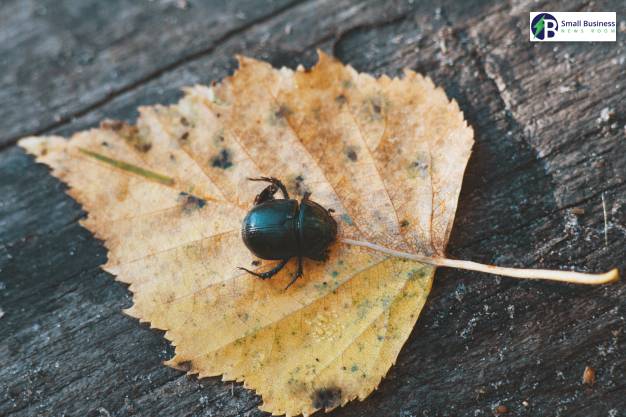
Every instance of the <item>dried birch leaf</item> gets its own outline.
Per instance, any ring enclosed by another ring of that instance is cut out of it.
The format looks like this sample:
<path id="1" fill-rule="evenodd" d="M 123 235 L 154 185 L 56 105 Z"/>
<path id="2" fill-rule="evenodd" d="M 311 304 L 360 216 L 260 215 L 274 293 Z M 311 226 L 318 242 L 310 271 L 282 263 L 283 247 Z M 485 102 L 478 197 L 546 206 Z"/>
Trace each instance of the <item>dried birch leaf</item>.
<path id="1" fill-rule="evenodd" d="M 78 133 L 68 141 L 58 137 L 26 138 L 19 144 L 51 168 L 54 175 L 70 185 L 69 193 L 90 213 L 81 223 L 103 240 L 110 253 L 104 269 L 131 286 L 135 304 L 126 313 L 166 331 L 166 336 L 176 347 L 176 355 L 167 364 L 201 376 L 223 375 L 223 379 L 240 381 L 263 396 L 262 409 L 276 414 L 307 415 L 319 409 L 332 409 L 355 398 L 364 399 L 378 386 L 410 333 L 430 290 L 435 268 L 357 246 L 335 243 L 328 262 L 305 261 L 305 276 L 285 291 L 294 266 L 265 282 L 235 268 L 257 264 L 240 237 L 240 225 L 260 186 L 245 179 L 265 175 L 281 177 L 295 197 L 311 190 L 314 201 L 335 210 L 341 238 L 372 241 L 395 250 L 442 257 L 451 230 L 463 173 L 474 139 L 456 103 L 428 79 L 408 70 L 402 78 L 372 78 L 321 54 L 319 63 L 310 70 L 275 69 L 263 62 L 241 57 L 238 72 L 213 87 L 197 86 L 187 89 L 185 97 L 176 105 L 143 107 L 136 127 L 119 122 L 103 122 L 100 128 Z M 272 262 L 263 262 L 258 268 L 265 269 Z"/>

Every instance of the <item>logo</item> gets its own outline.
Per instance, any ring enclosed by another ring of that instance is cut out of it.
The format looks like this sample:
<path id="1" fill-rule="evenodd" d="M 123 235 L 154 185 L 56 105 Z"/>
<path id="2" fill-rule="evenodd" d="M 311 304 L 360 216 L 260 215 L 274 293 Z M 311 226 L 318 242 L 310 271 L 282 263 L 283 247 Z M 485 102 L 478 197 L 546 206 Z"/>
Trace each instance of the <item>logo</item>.
<path id="1" fill-rule="evenodd" d="M 583 42 L 616 42 L 617 23 L 616 12 L 560 12 L 552 11 L 542 12 L 530 12 L 529 19 L 529 33 L 531 42 L 566 42 L 570 41 Z"/>
<path id="2" fill-rule="evenodd" d="M 558 32 L 558 23 L 554 16 L 548 13 L 539 13 L 531 22 L 531 32 L 534 38 L 540 40 L 549 39 L 555 37 Z"/>

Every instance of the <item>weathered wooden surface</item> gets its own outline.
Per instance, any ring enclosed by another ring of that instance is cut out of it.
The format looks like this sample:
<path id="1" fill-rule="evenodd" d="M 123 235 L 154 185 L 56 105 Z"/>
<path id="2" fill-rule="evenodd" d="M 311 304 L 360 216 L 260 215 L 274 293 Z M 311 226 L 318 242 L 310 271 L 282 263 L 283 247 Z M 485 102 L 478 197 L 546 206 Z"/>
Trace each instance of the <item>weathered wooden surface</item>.
<path id="1" fill-rule="evenodd" d="M 350 2 L 341 0 L 242 2 L 158 1 L 66 1 L 7 0 L 0 3 L 0 241 L 0 391 L 0 415 L 21 416 L 215 416 L 260 415 L 254 393 L 215 378 L 197 381 L 160 364 L 173 353 L 161 334 L 120 313 L 132 303 L 126 289 L 97 267 L 107 258 L 102 245 L 76 223 L 83 211 L 63 193 L 65 187 L 13 145 L 18 137 L 35 132 L 68 134 L 95 124 L 103 117 L 134 119 L 137 105 L 177 100 L 180 86 L 222 78 L 232 70 L 236 52 L 261 58 L 278 65 L 312 64 L 317 46 L 362 70 L 393 75 L 406 66 L 427 74 L 457 100 L 476 133 L 476 143 L 466 176 L 449 250 L 451 256 L 507 265 L 604 270 L 617 265 L 624 273 L 626 238 L 626 55 L 623 2 L 563 2 L 510 4 L 498 1 L 443 2 L 438 8 L 417 2 Z M 362 403 L 353 403 L 332 413 L 337 416 L 491 416 L 498 405 L 505 405 L 515 416 L 626 416 L 626 282 L 598 288 L 499 279 L 474 273 L 440 270 L 427 305 L 413 333 L 379 390 Z M 584 43 L 530 44 L 527 40 L 529 10 L 576 10 L 617 11 L 622 24 L 617 43 L 597 44 Z M 592 387 L 580 383 L 585 365 L 595 368 L 598 380 Z"/>

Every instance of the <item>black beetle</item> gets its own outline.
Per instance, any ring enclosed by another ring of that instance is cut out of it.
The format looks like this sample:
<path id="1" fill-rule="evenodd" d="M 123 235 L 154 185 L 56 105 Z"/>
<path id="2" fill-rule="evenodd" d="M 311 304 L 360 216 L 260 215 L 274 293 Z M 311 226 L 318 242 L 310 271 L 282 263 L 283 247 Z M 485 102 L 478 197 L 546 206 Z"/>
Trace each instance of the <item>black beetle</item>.
<path id="1" fill-rule="evenodd" d="M 242 229 L 242 237 L 245 244 L 251 252 L 261 259 L 281 261 L 272 269 L 262 273 L 258 273 L 241 267 L 239 268 L 263 279 L 269 279 L 281 270 L 292 257 L 297 257 L 298 263 L 297 269 L 286 289 L 303 274 L 303 257 L 321 261 L 327 258 L 329 245 L 335 241 L 337 233 L 337 224 L 331 215 L 332 209 L 327 209 L 309 199 L 311 193 L 305 192 L 300 202 L 290 199 L 285 186 L 280 180 L 272 177 L 261 177 L 248 179 L 252 181 L 263 181 L 271 183 L 254 199 L 254 206 L 243 220 Z M 282 193 L 284 199 L 275 199 L 274 195 L 279 189 Z"/>

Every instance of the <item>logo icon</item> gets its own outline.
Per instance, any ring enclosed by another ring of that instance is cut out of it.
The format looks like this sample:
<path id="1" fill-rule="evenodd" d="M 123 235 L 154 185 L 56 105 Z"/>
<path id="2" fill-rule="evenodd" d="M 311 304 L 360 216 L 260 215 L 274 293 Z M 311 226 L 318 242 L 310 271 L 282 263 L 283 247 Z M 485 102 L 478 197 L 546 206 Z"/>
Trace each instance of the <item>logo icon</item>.
<path id="1" fill-rule="evenodd" d="M 534 17 L 534 18 L 531 22 L 531 33 L 533 34 L 533 38 L 541 40 L 548 39 L 555 37 L 558 31 L 558 21 L 554 17 L 554 16 L 548 13 L 540 13 Z"/>

